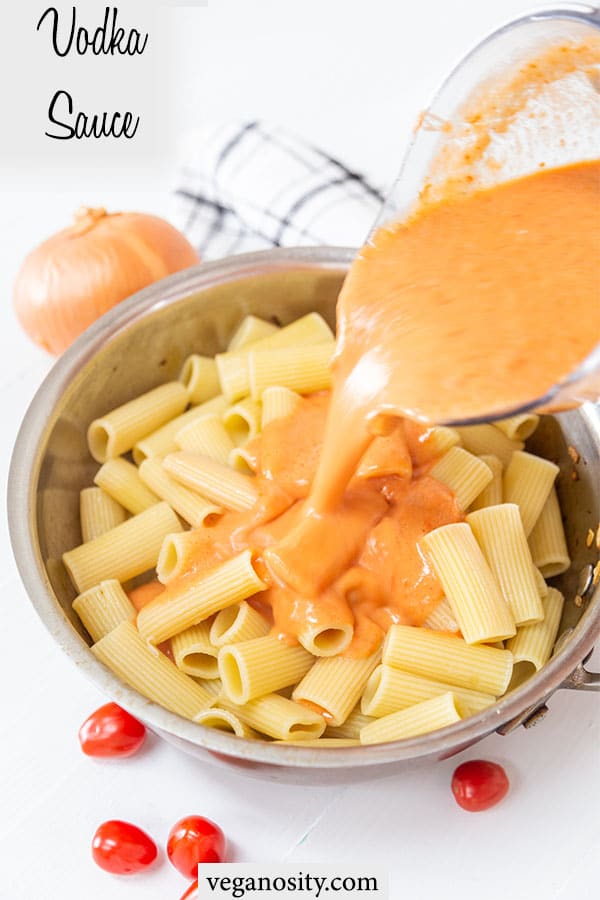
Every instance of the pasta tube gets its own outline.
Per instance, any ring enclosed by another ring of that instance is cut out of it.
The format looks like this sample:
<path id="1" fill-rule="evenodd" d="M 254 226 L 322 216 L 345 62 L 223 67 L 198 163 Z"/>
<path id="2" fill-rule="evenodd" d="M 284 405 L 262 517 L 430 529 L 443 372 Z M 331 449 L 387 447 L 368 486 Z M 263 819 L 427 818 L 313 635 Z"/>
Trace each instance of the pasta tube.
<path id="1" fill-rule="evenodd" d="M 89 450 L 94 459 L 101 463 L 128 452 L 136 443 L 174 417 L 182 413 L 188 402 L 187 390 L 178 382 L 169 382 L 141 395 L 95 420 L 89 426 L 87 435 Z"/>
<path id="2" fill-rule="evenodd" d="M 222 731 L 232 733 L 239 737 L 250 739 L 254 739 L 259 738 L 258 733 L 248 725 L 241 721 L 241 719 L 231 711 L 217 707 L 213 707 L 200 713 L 194 717 L 194 721 L 198 724 L 213 728 Z"/>
<path id="3" fill-rule="evenodd" d="M 215 679 L 219 676 L 217 659 L 218 651 L 211 643 L 209 638 L 210 622 L 202 622 L 183 631 L 173 636 L 171 640 L 171 649 L 175 663 L 179 669 L 189 675 L 210 680 Z"/>
<path id="4" fill-rule="evenodd" d="M 139 613 L 137 622 L 139 631 L 143 638 L 153 644 L 158 644 L 178 633 L 208 618 L 220 610 L 265 589 L 266 585 L 260 579 L 254 570 L 251 550 L 246 550 L 225 562 L 201 578 L 195 577 L 175 588 L 166 590 L 164 594 L 143 608 Z"/>
<path id="5" fill-rule="evenodd" d="M 208 708 L 214 701 L 213 695 L 193 679 L 183 673 L 161 652 L 149 646 L 141 637 L 133 624 L 129 622 L 123 622 L 91 648 L 94 655 L 116 674 L 120 678 L 149 699 L 186 718 L 193 719 L 202 711 Z"/>
<path id="6" fill-rule="evenodd" d="M 259 433 L 261 425 L 261 404 L 247 397 L 225 410 L 222 417 L 225 428 L 232 442 L 236 445 L 241 445 L 253 439 Z"/>
<path id="7" fill-rule="evenodd" d="M 457 429 L 466 450 L 478 456 L 483 455 L 493 455 L 500 459 L 504 467 L 508 465 L 512 457 L 513 452 L 523 449 L 524 445 L 521 440 L 512 440 L 501 430 L 494 425 L 488 424 L 476 425 L 461 427 Z"/>
<path id="8" fill-rule="evenodd" d="M 359 705 L 352 711 L 343 724 L 339 726 L 327 725 L 325 736 L 330 738 L 345 739 L 359 739 L 360 731 L 365 725 L 375 721 L 374 717 L 368 716 L 362 713 Z"/>
<path id="9" fill-rule="evenodd" d="M 227 407 L 227 401 L 220 395 L 216 397 L 190 409 L 186 412 L 170 420 L 166 424 L 135 444 L 133 451 L 134 462 L 139 466 L 145 458 L 164 457 L 169 453 L 177 451 L 178 447 L 175 441 L 175 436 L 190 423 L 207 415 L 214 414 L 220 415 Z"/>
<path id="10" fill-rule="evenodd" d="M 493 473 L 483 461 L 460 447 L 454 446 L 430 469 L 429 475 L 447 486 L 454 494 L 461 509 L 466 510 L 473 501 L 493 478 Z"/>
<path id="11" fill-rule="evenodd" d="M 557 475 L 559 471 L 558 466 L 543 458 L 524 452 L 517 451 L 513 455 L 504 475 L 503 482 L 503 495 L 505 503 L 516 503 L 519 507 L 526 535 L 529 536 L 535 525 L 550 494 Z"/>
<path id="12" fill-rule="evenodd" d="M 221 414 L 213 413 L 196 419 L 177 432 L 175 439 L 178 449 L 207 456 L 223 464 L 227 463 L 231 452 L 234 448 L 234 444 L 222 420 Z"/>
<path id="13" fill-rule="evenodd" d="M 497 457 L 490 455 L 481 455 L 480 460 L 486 464 L 492 472 L 493 478 L 483 489 L 479 495 L 474 499 L 470 506 L 471 511 L 501 504 L 503 502 L 502 491 L 502 479 L 503 467 L 501 462 Z"/>
<path id="14" fill-rule="evenodd" d="M 256 456 L 250 453 L 243 447 L 234 447 L 230 453 L 227 461 L 229 466 L 242 474 L 252 476 L 256 471 Z"/>
<path id="15" fill-rule="evenodd" d="M 359 700 L 370 675 L 380 659 L 380 651 L 367 658 L 358 659 L 339 657 L 323 657 L 317 660 L 293 691 L 292 699 L 323 711 L 329 725 L 339 726 L 345 721 Z"/>
<path id="16" fill-rule="evenodd" d="M 211 501 L 228 509 L 241 510 L 253 508 L 258 496 L 258 492 L 252 478 L 235 471 L 209 458 L 183 451 L 170 454 L 163 461 L 164 468 L 175 480 L 197 492 Z"/>
<path id="17" fill-rule="evenodd" d="M 73 607 L 93 641 L 98 641 L 123 621 L 134 621 L 137 612 L 118 581 L 111 579 L 102 582 L 77 596 L 73 602 Z"/>
<path id="18" fill-rule="evenodd" d="M 326 341 L 332 342 L 334 336 L 324 319 L 318 313 L 311 313 L 242 349 L 220 354 L 215 357 L 218 369 L 222 391 L 228 401 L 232 403 L 250 393 L 250 376 L 248 358 L 249 351 L 281 348 L 295 346 L 313 345 Z"/>
<path id="19" fill-rule="evenodd" d="M 505 433 L 509 439 L 517 441 L 526 441 L 535 431 L 539 423 L 539 416 L 535 414 L 527 413 L 515 415 L 495 422 L 496 427 Z"/>
<path id="20" fill-rule="evenodd" d="M 275 739 L 301 741 L 318 739 L 325 731 L 325 720 L 320 714 L 302 705 L 277 694 L 268 694 L 241 706 L 234 704 L 224 697 L 219 700 L 219 706 L 231 711 L 244 723 L 259 732 Z"/>
<path id="21" fill-rule="evenodd" d="M 239 350 L 245 347 L 273 334 L 279 330 L 278 326 L 253 315 L 248 315 L 243 319 L 230 340 L 227 349 L 231 351 Z"/>
<path id="22" fill-rule="evenodd" d="M 437 631 L 442 631 L 454 633 L 459 631 L 460 629 L 448 600 L 443 598 L 424 622 L 424 627 Z"/>
<path id="23" fill-rule="evenodd" d="M 502 594 L 512 613 L 516 625 L 527 625 L 541 620 L 543 616 L 543 609 L 533 570 L 533 562 L 523 527 L 519 509 L 516 505 L 507 503 L 480 510 L 468 515 L 467 520 L 501 590 Z"/>
<path id="24" fill-rule="evenodd" d="M 83 543 L 90 541 L 120 524 L 127 518 L 127 511 L 99 487 L 84 488 L 80 493 L 80 517 Z"/>
<path id="25" fill-rule="evenodd" d="M 401 711 L 391 714 L 379 719 L 363 728 L 360 733 L 361 744 L 374 744 L 404 739 L 433 731 L 455 723 L 462 720 L 457 708 L 455 697 L 451 691 L 422 702 Z"/>
<path id="26" fill-rule="evenodd" d="M 299 393 L 310 393 L 331 387 L 331 373 L 330 366 L 335 346 L 332 341 L 311 346 L 290 347 L 278 349 L 254 350 L 250 352 L 248 361 L 251 398 L 256 401 L 260 400 L 265 389 L 274 384 L 286 387 Z"/>
<path id="27" fill-rule="evenodd" d="M 550 659 L 557 636 L 564 603 L 564 596 L 556 588 L 549 587 L 547 596 L 543 599 L 544 618 L 535 624 L 519 628 L 516 635 L 507 643 L 507 649 L 512 652 L 515 662 L 515 670 L 520 674 L 525 674 L 526 669 L 538 671 Z"/>
<path id="28" fill-rule="evenodd" d="M 512 654 L 508 651 L 482 645 L 478 646 L 469 645 L 459 637 L 445 635 L 422 628 L 400 625 L 392 625 L 386 637 L 383 650 L 383 663 L 421 676 L 500 697 L 505 692 L 510 680 L 513 664 Z"/>
<path id="29" fill-rule="evenodd" d="M 382 664 L 373 671 L 366 686 L 361 703 L 361 710 L 366 715 L 379 718 L 448 692 L 454 693 L 456 704 L 461 716 L 467 716 L 478 712 L 494 703 L 496 698 L 492 695 L 429 679 Z"/>
<path id="30" fill-rule="evenodd" d="M 129 519 L 98 537 L 63 554 L 63 562 L 77 590 L 82 592 L 102 581 L 113 578 L 122 583 L 155 567 L 162 543 L 167 534 L 182 530 L 179 520 L 167 503 L 157 503 L 149 509 Z"/>
<path id="31" fill-rule="evenodd" d="M 272 693 L 296 683 L 303 677 L 313 664 L 315 658 L 302 647 L 289 645 L 275 637 L 268 635 L 239 643 L 224 646 L 220 649 L 218 660 L 219 672 L 225 693 L 233 703 L 243 704 L 257 697 Z"/>
<path id="32" fill-rule="evenodd" d="M 210 517 L 219 516 L 223 512 L 222 508 L 201 497 L 198 493 L 181 485 L 166 472 L 160 460 L 156 459 L 145 459 L 140 466 L 139 471 L 142 481 L 159 497 L 170 505 L 186 522 L 195 527 L 201 526 Z"/>
<path id="33" fill-rule="evenodd" d="M 556 489 L 553 487 L 529 536 L 529 545 L 534 563 L 539 569 L 544 578 L 552 578 L 568 570 L 571 563 L 567 546 Z"/>
<path id="34" fill-rule="evenodd" d="M 445 426 L 437 426 L 430 429 L 426 433 L 423 443 L 427 448 L 429 453 L 434 457 L 440 457 L 449 451 L 452 447 L 461 445 L 461 439 L 459 434 L 456 429 Z"/>
<path id="35" fill-rule="evenodd" d="M 266 619 L 248 603 L 242 599 L 239 603 L 229 606 L 217 613 L 210 629 L 210 640 L 215 647 L 219 648 L 228 644 L 237 643 L 263 637 L 269 633 L 270 626 Z"/>
<path id="36" fill-rule="evenodd" d="M 288 388 L 280 386 L 269 386 L 263 391 L 262 398 L 262 405 L 261 428 L 263 428 L 272 421 L 278 418 L 282 418 L 291 414 L 297 407 L 301 400 L 301 396 Z"/>
<path id="37" fill-rule="evenodd" d="M 441 583 L 464 638 L 468 644 L 499 641 L 513 636 L 516 630 L 513 616 L 468 524 L 464 523 L 455 523 L 438 528 L 424 536 L 420 542 L 432 562 L 435 572 Z"/>
<path id="38" fill-rule="evenodd" d="M 189 559 L 190 550 L 198 544 L 198 535 L 194 530 L 166 535 L 161 546 L 156 567 L 158 581 L 164 584 L 183 574 Z"/>
<path id="39" fill-rule="evenodd" d="M 534 565 L 533 568 L 533 573 L 539 595 L 542 598 L 548 595 L 548 586 L 540 570 Z"/>
<path id="40" fill-rule="evenodd" d="M 94 478 L 94 482 L 129 512 L 136 515 L 144 511 L 159 502 L 159 497 L 143 482 L 136 466 L 122 458 L 118 457 L 107 461 L 98 471 Z"/>
<path id="41" fill-rule="evenodd" d="M 188 395 L 188 401 L 193 404 L 200 404 L 217 396 L 220 392 L 220 385 L 216 363 L 214 358 L 193 354 L 185 359 L 178 379 L 186 388 Z"/>

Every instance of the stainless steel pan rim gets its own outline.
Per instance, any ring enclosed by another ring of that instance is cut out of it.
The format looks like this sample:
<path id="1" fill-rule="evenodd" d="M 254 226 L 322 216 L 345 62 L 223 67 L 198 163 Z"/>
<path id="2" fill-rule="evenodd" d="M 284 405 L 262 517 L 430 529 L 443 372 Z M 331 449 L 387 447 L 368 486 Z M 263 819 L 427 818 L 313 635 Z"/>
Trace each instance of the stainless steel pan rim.
<path id="1" fill-rule="evenodd" d="M 285 269 L 345 270 L 356 251 L 348 248 L 315 248 L 275 249 L 242 255 L 194 267 L 146 288 L 104 315 L 64 353 L 38 390 L 26 414 L 15 445 L 9 474 L 8 505 L 10 535 L 19 572 L 36 612 L 60 648 L 93 684 L 149 725 L 184 746 L 186 742 L 232 759 L 300 769 L 339 769 L 371 766 L 449 756 L 529 710 L 534 710 L 561 686 L 570 686 L 569 677 L 591 650 L 600 633 L 600 604 L 590 599 L 589 606 L 559 654 L 533 678 L 489 709 L 456 724 L 427 735 L 386 744 L 336 749 L 319 749 L 277 745 L 243 739 L 193 723 L 149 701 L 122 682 L 93 656 L 55 599 L 38 546 L 35 513 L 38 478 L 46 444 L 57 417 L 56 406 L 75 377 L 100 348 L 133 323 L 153 311 L 199 293 L 205 287 Z M 600 444 L 600 413 L 597 407 L 589 406 L 583 410 L 588 426 Z M 581 673 L 574 681 L 589 682 Z"/>

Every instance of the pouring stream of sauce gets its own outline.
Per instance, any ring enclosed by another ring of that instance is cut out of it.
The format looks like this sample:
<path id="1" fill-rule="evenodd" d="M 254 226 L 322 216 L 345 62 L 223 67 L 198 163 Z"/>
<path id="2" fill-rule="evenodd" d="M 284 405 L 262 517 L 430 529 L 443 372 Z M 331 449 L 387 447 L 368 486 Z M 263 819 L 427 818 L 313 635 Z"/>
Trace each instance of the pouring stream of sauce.
<path id="1" fill-rule="evenodd" d="M 592 162 L 548 171 L 426 206 L 407 221 L 380 229 L 358 256 L 348 274 L 338 304 L 338 339 L 333 392 L 305 398 L 292 416 L 270 423 L 252 445 L 260 500 L 248 513 L 226 513 L 216 526 L 199 529 L 184 573 L 150 603 L 166 603 L 190 579 L 198 579 L 221 562 L 249 546 L 257 553 L 256 569 L 271 587 L 251 601 L 273 618 L 275 634 L 294 639 L 308 623 L 351 623 L 355 634 L 344 655 L 367 656 L 380 644 L 384 633 L 393 621 L 422 626 L 444 593 L 417 544 L 427 531 L 464 518 L 450 490 L 426 474 L 435 457 L 427 452 L 427 428 L 391 418 L 375 437 L 382 415 L 439 423 L 498 413 L 544 396 L 551 387 L 573 371 L 600 341 L 599 275 L 600 227 L 600 163 Z"/>

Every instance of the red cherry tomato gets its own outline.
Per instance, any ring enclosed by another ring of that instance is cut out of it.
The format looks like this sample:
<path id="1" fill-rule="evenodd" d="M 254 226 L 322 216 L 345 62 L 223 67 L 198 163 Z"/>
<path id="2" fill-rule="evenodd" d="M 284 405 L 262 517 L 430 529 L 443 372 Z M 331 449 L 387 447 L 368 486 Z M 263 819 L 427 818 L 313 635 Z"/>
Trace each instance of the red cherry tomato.
<path id="1" fill-rule="evenodd" d="M 509 788 L 509 781 L 505 770 L 496 763 L 484 760 L 471 760 L 460 765 L 455 771 L 452 778 L 452 790 L 456 801 L 465 811 L 476 812 L 490 808 L 500 802 L 506 794 Z"/>
<path id="2" fill-rule="evenodd" d="M 198 882 L 196 879 L 189 887 L 182 896 L 179 900 L 198 900 Z"/>
<path id="3" fill-rule="evenodd" d="M 113 757 L 128 757 L 138 750 L 144 741 L 146 730 L 144 725 L 115 703 L 111 702 L 99 708 L 87 718 L 79 730 L 79 739 L 82 750 L 88 756 L 104 758 Z"/>
<path id="4" fill-rule="evenodd" d="M 153 840 L 144 832 L 133 824 L 117 820 L 110 820 L 100 825 L 96 831 L 92 843 L 92 854 L 95 862 L 103 869 L 114 874 L 132 874 L 146 868 L 152 864 L 157 856 L 157 848 Z"/>
<path id="5" fill-rule="evenodd" d="M 219 863 L 223 861 L 225 854 L 225 838 L 221 829 L 214 822 L 199 816 L 188 816 L 177 822 L 170 831 L 167 844 L 167 854 L 171 862 L 184 877 L 193 878 L 197 876 L 197 867 L 199 863 Z"/>

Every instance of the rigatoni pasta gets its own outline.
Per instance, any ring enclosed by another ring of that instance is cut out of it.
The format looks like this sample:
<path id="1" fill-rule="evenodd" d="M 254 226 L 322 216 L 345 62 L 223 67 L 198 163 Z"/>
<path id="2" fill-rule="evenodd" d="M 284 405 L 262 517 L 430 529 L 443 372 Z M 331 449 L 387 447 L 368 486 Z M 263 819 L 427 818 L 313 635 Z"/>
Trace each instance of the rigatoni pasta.
<path id="1" fill-rule="evenodd" d="M 175 663 L 179 669 L 189 675 L 199 678 L 211 680 L 219 678 L 218 661 L 218 649 L 213 646 L 210 640 L 210 622 L 206 621 L 175 634 L 171 639 L 171 650 Z"/>
<path id="2" fill-rule="evenodd" d="M 504 694 L 509 684 L 513 666 L 513 656 L 509 651 L 482 645 L 470 645 L 460 638 L 410 626 L 394 625 L 389 629 L 384 643 L 382 660 L 384 664 L 428 678 L 496 696 Z"/>
<path id="3" fill-rule="evenodd" d="M 270 626 L 266 619 L 246 601 L 243 600 L 233 605 L 229 606 L 217 613 L 211 625 L 210 632 L 210 640 L 215 647 L 219 648 L 229 644 L 235 644 L 266 636 L 270 630 Z"/>
<path id="4" fill-rule="evenodd" d="M 171 382 L 160 386 L 124 404 L 92 422 L 88 429 L 87 437 L 90 453 L 98 462 L 103 463 L 132 449 L 135 444 L 168 421 L 183 412 L 188 402 L 187 390 L 178 382 Z"/>
<path id="5" fill-rule="evenodd" d="M 463 510 L 467 510 L 472 502 L 493 479 L 493 474 L 491 470 L 482 460 L 458 446 L 454 446 L 431 468 L 430 475 L 450 488 L 455 495 L 460 506 Z"/>
<path id="6" fill-rule="evenodd" d="M 289 645 L 268 635 L 220 647 L 218 659 L 219 672 L 225 694 L 234 703 L 242 704 L 261 696 L 298 683 L 313 664 L 313 656 L 301 647 Z"/>
<path id="7" fill-rule="evenodd" d="M 77 590 L 82 592 L 104 580 L 114 578 L 123 583 L 155 567 L 163 541 L 167 534 L 182 530 L 179 520 L 171 508 L 165 503 L 159 503 L 142 513 L 129 519 L 98 537 L 63 554 L 63 562 Z"/>
<path id="8" fill-rule="evenodd" d="M 509 439 L 517 441 L 526 441 L 535 431 L 539 423 L 540 418 L 538 415 L 530 413 L 522 413 L 504 419 L 498 420 L 493 424 L 505 433 Z"/>
<path id="9" fill-rule="evenodd" d="M 201 496 L 196 492 L 181 485 L 166 472 L 160 460 L 154 459 L 145 459 L 139 467 L 140 478 L 160 499 L 165 501 L 187 522 L 192 526 L 199 527 L 210 517 L 218 516 L 223 512 L 222 508 Z"/>
<path id="10" fill-rule="evenodd" d="M 278 386 L 269 386 L 262 392 L 262 403 L 261 426 L 264 429 L 271 421 L 288 416 L 296 409 L 301 400 L 301 395 L 289 388 L 277 385 Z"/>
<path id="11" fill-rule="evenodd" d="M 120 456 L 109 460 L 101 466 L 94 478 L 94 482 L 129 512 L 135 515 L 144 511 L 159 502 L 159 497 L 145 484 L 137 467 Z"/>
<path id="12" fill-rule="evenodd" d="M 134 625 L 125 621 L 92 646 L 92 653 L 124 681 L 148 698 L 188 719 L 193 719 L 202 711 L 209 708 L 213 702 L 213 695 L 192 678 L 182 672 L 161 652 L 151 647 L 142 639 Z"/>
<path id="13" fill-rule="evenodd" d="M 186 388 L 189 402 L 196 405 L 200 404 L 217 396 L 220 391 L 220 385 L 216 363 L 213 358 L 192 353 L 184 362 L 178 379 Z"/>
<path id="14" fill-rule="evenodd" d="M 237 446 L 242 445 L 256 437 L 261 427 L 262 408 L 260 403 L 247 396 L 224 411 L 222 419 L 225 428 L 233 443 Z"/>
<path id="15" fill-rule="evenodd" d="M 282 328 L 249 316 L 216 361 L 193 353 L 185 362 L 175 390 L 180 398 L 171 415 L 134 440 L 133 463 L 119 454 L 104 464 L 97 478 L 123 505 L 95 487 L 80 507 L 101 501 L 118 519 L 108 528 L 89 517 L 84 529 L 94 538 L 66 553 L 63 560 L 79 593 L 74 605 L 95 643 L 96 656 L 142 693 L 196 722 L 242 737 L 328 748 L 400 739 L 426 733 L 480 713 L 547 660 L 556 636 L 563 598 L 544 583 L 553 566 L 568 566 L 557 498 L 552 485 L 557 467 L 521 450 L 521 437 L 536 425 L 535 417 L 493 425 L 425 428 L 383 415 L 372 422 L 374 438 L 365 449 L 344 497 L 332 511 L 312 510 L 308 501 L 324 429 L 333 342 L 329 328 L 319 316 L 311 315 Z M 124 432 L 146 415 L 146 394 Z M 312 528 L 311 553 L 304 552 L 304 533 Z M 106 417 L 117 422 L 127 405 Z M 145 582 L 154 567 L 159 581 Z"/>
<path id="16" fill-rule="evenodd" d="M 318 313 L 310 313 L 305 316 L 269 335 L 235 350 L 219 354 L 215 357 L 222 390 L 228 401 L 232 403 L 251 393 L 248 355 L 250 351 L 285 348 L 292 346 L 315 345 L 325 341 L 333 341 L 333 335 L 330 328 Z"/>
<path id="17" fill-rule="evenodd" d="M 467 520 L 501 590 L 503 596 L 512 613 L 516 625 L 527 625 L 540 621 L 543 617 L 543 610 L 533 570 L 533 562 L 519 511 L 519 507 L 515 504 L 508 503 L 490 507 L 468 514 Z"/>
<path id="18" fill-rule="evenodd" d="M 139 466 L 145 458 L 157 457 L 161 458 L 179 449 L 175 439 L 176 435 L 188 424 L 207 415 L 216 414 L 220 415 L 227 407 L 227 402 L 221 394 L 193 408 L 170 420 L 164 425 L 141 440 L 137 441 L 132 450 L 134 462 Z"/>
<path id="19" fill-rule="evenodd" d="M 465 449 L 477 456 L 486 455 L 492 455 L 500 459 L 504 466 L 508 465 L 514 452 L 523 449 L 524 445 L 521 440 L 514 440 L 507 437 L 506 433 L 492 424 L 482 424 L 462 427 L 457 429 Z"/>
<path id="20" fill-rule="evenodd" d="M 227 467 L 207 457 L 182 451 L 170 454 L 163 461 L 164 468 L 176 481 L 190 488 L 214 503 L 232 510 L 243 510 L 252 508 L 257 499 L 257 489 L 252 479 Z"/>
<path id="21" fill-rule="evenodd" d="M 478 545 L 468 524 L 456 523 L 436 529 L 422 538 L 421 545 L 431 560 L 435 571 L 442 585 L 465 640 L 470 644 L 503 640 L 515 634 L 515 621 L 489 566 Z"/>
<path id="22" fill-rule="evenodd" d="M 325 721 L 320 714 L 302 705 L 275 693 L 266 695 L 242 705 L 235 704 L 222 696 L 219 700 L 219 706 L 232 712 L 244 723 L 262 734 L 278 740 L 313 740 L 320 737 L 325 729 Z"/>
<path id="23" fill-rule="evenodd" d="M 342 725 L 360 698 L 370 674 L 381 658 L 378 652 L 369 657 L 356 659 L 337 657 L 323 657 L 317 660 L 293 691 L 292 698 L 301 703 L 308 704 L 313 708 L 323 710 L 327 722 L 334 726 Z"/>
<path id="24" fill-rule="evenodd" d="M 134 621 L 137 612 L 119 582 L 113 578 L 102 582 L 78 595 L 73 602 L 73 607 L 94 642 L 99 640 L 124 621 Z"/>
<path id="25" fill-rule="evenodd" d="M 144 639 L 155 645 L 190 627 L 203 621 L 222 609 L 263 590 L 266 586 L 254 570 L 251 550 L 247 550 L 223 563 L 204 578 L 192 578 L 161 596 L 140 611 L 137 622 L 138 628 Z"/>
<path id="26" fill-rule="evenodd" d="M 529 536 L 535 525 L 550 494 L 559 470 L 554 463 L 529 453 L 517 451 L 512 456 L 503 478 L 503 495 L 505 503 L 513 503 L 518 504 L 526 535 Z"/>
<path id="27" fill-rule="evenodd" d="M 127 518 L 127 511 L 111 497 L 100 488 L 96 487 L 82 489 L 80 493 L 80 515 L 82 538 L 84 544 L 120 524 Z"/>
<path id="28" fill-rule="evenodd" d="M 385 716 L 362 728 L 360 734 L 361 744 L 370 744 L 403 739 L 426 733 L 442 728 L 460 721 L 461 717 L 458 711 L 455 694 L 448 692 L 414 705 L 401 711 Z"/>
<path id="29" fill-rule="evenodd" d="M 501 462 L 497 457 L 490 455 L 480 455 L 480 460 L 486 464 L 492 473 L 492 479 L 475 498 L 470 505 L 470 510 L 472 511 L 501 504 L 503 502 L 502 483 L 503 467 Z"/>
<path id="30" fill-rule="evenodd" d="M 334 350 L 333 341 L 309 346 L 292 347 L 250 351 L 248 363 L 250 392 L 253 400 L 260 400 L 265 389 L 271 385 L 276 384 L 301 393 L 310 393 L 326 389 L 331 387 L 331 373 L 330 366 Z"/>
<path id="31" fill-rule="evenodd" d="M 222 414 L 213 413 L 195 419 L 175 434 L 175 443 L 180 450 L 196 453 L 209 457 L 223 464 L 228 462 L 229 456 L 235 445 L 223 422 Z"/>
<path id="32" fill-rule="evenodd" d="M 564 603 L 564 596 L 554 588 L 550 587 L 546 596 L 543 600 L 543 618 L 537 623 L 519 628 L 516 635 L 507 643 L 507 647 L 513 655 L 515 662 L 515 669 L 522 670 L 522 664 L 529 664 L 537 671 L 549 660 L 557 637 Z"/>
<path id="33" fill-rule="evenodd" d="M 227 350 L 232 351 L 239 350 L 264 338 L 270 336 L 279 330 L 279 326 L 253 315 L 248 315 L 242 321 L 236 330 L 228 343 Z"/>
<path id="34" fill-rule="evenodd" d="M 480 711 L 494 703 L 496 699 L 493 695 L 426 678 L 382 663 L 373 671 L 363 693 L 360 710 L 367 716 L 379 718 L 448 692 L 454 693 L 457 706 L 462 715 L 470 715 Z"/>
<path id="35" fill-rule="evenodd" d="M 547 578 L 552 578 L 568 570 L 571 562 L 567 546 L 556 489 L 553 487 L 529 536 L 529 545 L 534 563 L 539 569 L 542 575 Z"/>

